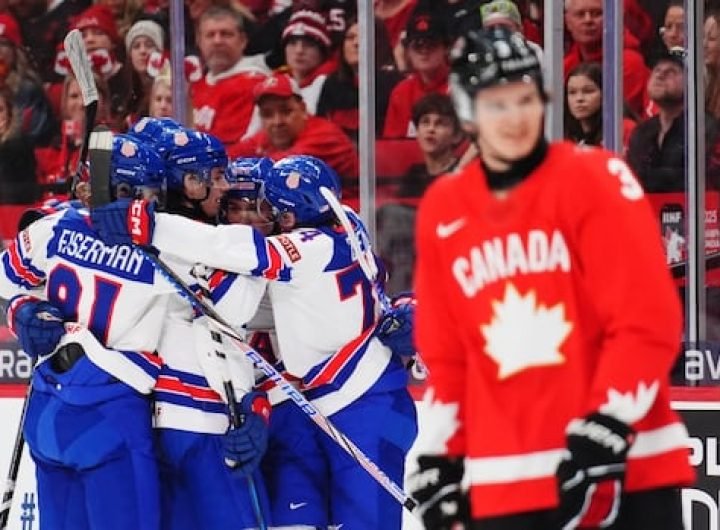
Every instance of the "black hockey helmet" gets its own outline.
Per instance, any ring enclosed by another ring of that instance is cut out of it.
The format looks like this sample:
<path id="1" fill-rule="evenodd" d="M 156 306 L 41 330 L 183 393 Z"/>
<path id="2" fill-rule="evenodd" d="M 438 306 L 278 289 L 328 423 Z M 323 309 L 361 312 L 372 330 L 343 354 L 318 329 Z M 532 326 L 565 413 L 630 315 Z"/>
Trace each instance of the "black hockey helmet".
<path id="1" fill-rule="evenodd" d="M 457 39 L 450 53 L 452 71 L 450 78 L 452 95 L 461 119 L 472 120 L 470 115 L 471 101 L 480 89 L 512 82 L 525 80 L 536 83 L 544 100 L 545 94 L 540 59 L 534 49 L 530 47 L 522 34 L 511 30 L 503 26 L 495 26 L 484 30 L 473 29 Z"/>

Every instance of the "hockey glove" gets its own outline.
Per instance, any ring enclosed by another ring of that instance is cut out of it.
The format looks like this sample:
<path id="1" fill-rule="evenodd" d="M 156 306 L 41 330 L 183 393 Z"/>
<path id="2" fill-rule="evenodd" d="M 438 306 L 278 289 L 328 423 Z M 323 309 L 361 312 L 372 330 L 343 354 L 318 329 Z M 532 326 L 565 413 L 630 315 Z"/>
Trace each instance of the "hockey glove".
<path id="1" fill-rule="evenodd" d="M 563 530 L 605 527 L 613 523 L 618 513 L 623 487 L 628 452 L 634 440 L 634 431 L 626 424 L 610 416 L 598 412 L 584 418 L 571 421 L 567 429 L 567 454 L 559 465 L 557 473 L 559 484 L 560 503 L 559 510 Z"/>
<path id="2" fill-rule="evenodd" d="M 111 203 L 92 209 L 91 218 L 93 227 L 103 241 L 108 245 L 128 245 L 133 244 L 147 246 L 151 243 L 154 230 L 154 201 L 119 199 Z"/>
<path id="3" fill-rule="evenodd" d="M 418 456 L 419 470 L 408 478 L 409 488 L 413 497 L 418 503 L 418 513 L 422 518 L 426 529 L 441 530 L 456 530 L 468 527 L 470 522 L 469 505 L 467 492 L 462 490 L 461 485 L 464 472 L 464 466 L 463 459 L 440 456 Z"/>
<path id="4" fill-rule="evenodd" d="M 250 392 L 244 396 L 237 405 L 238 411 L 243 417 L 240 425 L 234 428 L 230 427 L 223 440 L 224 457 L 228 466 L 241 472 L 246 475 L 252 474 L 258 466 L 267 448 L 268 440 L 268 428 L 270 405 L 265 394 L 260 392 Z"/>
<path id="5" fill-rule="evenodd" d="M 413 332 L 415 305 L 415 300 L 411 294 L 403 294 L 392 299 L 392 308 L 383 315 L 377 327 L 376 334 L 380 341 L 392 351 L 393 353 L 402 357 L 411 357 L 415 355 L 416 351 L 413 339 Z"/>
<path id="6" fill-rule="evenodd" d="M 65 332 L 62 315 L 59 309 L 48 302 L 26 295 L 21 295 L 10 299 L 7 310 L 7 320 L 10 328 L 17 338 L 24 352 L 34 359 L 38 357 L 47 355 L 54 351 Z"/>

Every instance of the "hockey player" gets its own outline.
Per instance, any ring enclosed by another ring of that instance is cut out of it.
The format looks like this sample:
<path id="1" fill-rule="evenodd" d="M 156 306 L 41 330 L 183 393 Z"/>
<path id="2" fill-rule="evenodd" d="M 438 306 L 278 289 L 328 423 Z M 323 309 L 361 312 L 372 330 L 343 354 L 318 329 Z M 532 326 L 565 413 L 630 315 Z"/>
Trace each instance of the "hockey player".
<path id="1" fill-rule="evenodd" d="M 694 481 L 688 458 L 686 429 L 668 403 L 668 378 L 681 338 L 682 319 L 677 294 L 667 270 L 654 221 L 640 185 L 622 160 L 604 149 L 578 148 L 568 143 L 547 144 L 542 132 L 546 97 L 538 60 L 521 35 L 497 29 L 489 33 L 469 32 L 464 38 L 453 63 L 453 89 L 478 129 L 479 158 L 455 175 L 444 176 L 433 184 L 420 204 L 417 228 L 416 339 L 430 371 L 431 425 L 439 426 L 421 459 L 415 492 L 428 528 L 446 529 L 463 520 L 461 481 L 464 472 L 470 487 L 471 528 L 501 530 L 611 527 L 624 530 L 682 530 L 680 488 Z"/>
<path id="2" fill-rule="evenodd" d="M 160 469 L 162 509 L 162 528 L 166 530 L 248 528 L 259 527 L 257 508 L 264 523 L 269 510 L 262 479 L 257 469 L 267 444 L 269 406 L 263 392 L 251 392 L 254 383 L 252 366 L 241 353 L 227 356 L 230 366 L 218 364 L 212 354 L 215 348 L 229 348 L 228 344 L 214 344 L 204 319 L 195 317 L 192 307 L 184 300 L 175 298 L 170 306 L 166 329 L 157 350 L 165 361 L 155 389 L 155 409 L 154 420 Z M 186 217 L 207 221 L 214 219 L 220 208 L 220 198 L 228 187 L 225 177 L 227 159 L 223 145 L 211 135 L 185 128 L 172 120 L 144 119 L 133 126 L 132 134 L 150 141 L 163 158 L 168 196 L 166 210 Z M 262 279 L 244 278 L 242 282 L 236 282 L 233 314 L 242 325 L 254 314 L 265 289 Z M 228 430 L 228 417 L 222 381 L 228 369 L 245 417 L 242 428 Z M 190 273 L 196 259 L 174 260 L 163 253 L 162 257 L 186 283 L 196 282 Z M 225 458 L 236 463 L 231 468 L 224 463 Z M 252 477 L 253 486 L 249 486 L 248 477 Z M 217 286 L 220 292 L 224 287 L 223 283 Z"/>
<path id="3" fill-rule="evenodd" d="M 69 207 L 31 222 L 0 256 L 0 297 L 9 299 L 8 320 L 25 352 L 37 361 L 23 431 L 35 463 L 42 529 L 62 530 L 95 529 L 159 529 L 159 492 L 157 468 L 152 441 L 150 402 L 148 398 L 160 370 L 161 359 L 153 353 L 163 329 L 162 322 L 172 292 L 139 251 L 128 246 L 105 246 L 89 225 L 87 211 Z M 111 182 L 116 192 L 162 187 L 162 164 L 155 153 L 129 138 L 120 135 L 114 139 L 111 161 Z"/>
<path id="4" fill-rule="evenodd" d="M 292 156 L 275 163 L 265 184 L 266 197 L 275 210 L 281 234 L 263 239 L 250 227 L 237 225 L 212 228 L 174 216 L 160 214 L 154 215 L 155 229 L 152 244 L 163 252 L 185 259 L 193 258 L 212 267 L 247 274 L 261 275 L 271 280 L 269 290 L 281 354 L 288 372 L 302 379 L 305 395 L 372 460 L 394 481 L 402 482 L 405 457 L 416 435 L 415 406 L 406 388 L 407 376 L 403 363 L 375 338 L 374 333 L 380 313 L 376 289 L 363 273 L 347 242 L 347 235 L 340 226 L 320 190 L 322 186 L 340 196 L 339 179 L 327 165 L 314 157 Z M 327 437 L 320 437 L 324 450 L 323 458 L 307 459 L 304 480 L 327 477 L 328 491 L 297 490 L 295 499 L 288 503 L 288 511 L 306 507 L 322 516 L 329 503 L 330 523 L 348 530 L 387 528 L 401 528 L 401 506 Z M 116 208 L 98 211 L 96 217 L 108 240 L 128 240 L 127 217 L 129 210 Z M 356 218 L 356 235 L 368 245 L 365 230 Z M 149 242 L 150 230 L 136 235 Z"/>

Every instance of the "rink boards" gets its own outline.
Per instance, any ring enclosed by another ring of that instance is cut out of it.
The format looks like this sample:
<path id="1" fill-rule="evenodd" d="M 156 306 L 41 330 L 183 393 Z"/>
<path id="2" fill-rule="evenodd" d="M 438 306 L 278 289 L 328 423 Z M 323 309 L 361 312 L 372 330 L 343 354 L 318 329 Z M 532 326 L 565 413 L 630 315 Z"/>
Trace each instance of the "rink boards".
<path id="1" fill-rule="evenodd" d="M 690 435 L 691 461 L 696 470 L 698 478 L 696 486 L 683 491 L 683 504 L 686 527 L 690 530 L 720 530 L 720 450 L 717 443 L 720 438 L 720 388 L 675 388 L 673 392 L 673 405 L 682 415 L 687 424 Z M 37 530 L 39 526 L 39 514 L 32 463 L 25 448 L 9 522 L 8 530 Z M 20 414 L 24 391 L 22 385 L 0 385 L 0 417 L 3 431 L 0 437 L 0 473 L 6 478 Z M 420 530 L 421 526 L 407 516 L 403 530 Z M 419 422 L 422 429 L 424 413 L 422 403 L 418 403 Z"/>

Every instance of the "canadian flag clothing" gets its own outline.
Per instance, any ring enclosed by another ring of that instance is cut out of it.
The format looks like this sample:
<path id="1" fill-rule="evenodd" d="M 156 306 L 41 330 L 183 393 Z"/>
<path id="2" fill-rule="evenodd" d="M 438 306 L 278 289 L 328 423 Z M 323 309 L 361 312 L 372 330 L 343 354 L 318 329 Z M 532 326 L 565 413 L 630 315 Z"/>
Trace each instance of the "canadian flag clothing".
<path id="1" fill-rule="evenodd" d="M 629 455 L 625 487 L 628 492 L 692 483 L 694 473 L 689 465 L 686 429 L 668 403 L 668 374 L 678 352 L 682 323 L 679 299 L 666 266 L 657 226 L 641 187 L 624 162 L 605 150 L 560 143 L 551 146 L 544 161 L 522 182 L 507 192 L 492 193 L 478 160 L 457 174 L 441 177 L 431 186 L 420 204 L 417 223 L 416 314 L 416 341 L 431 374 L 427 397 L 433 417 L 428 423 L 453 426 L 437 433 L 421 452 L 467 457 L 473 517 L 488 517 L 551 508 L 557 505 L 555 471 L 565 448 L 565 430 L 571 420 L 599 410 L 631 425 L 638 433 Z"/>
<path id="2" fill-rule="evenodd" d="M 270 72 L 258 65 L 256 61 L 246 57 L 230 70 L 216 76 L 209 74 L 191 86 L 191 94 L 194 124 L 197 129 L 214 135 L 227 145 L 237 141 L 246 135 L 255 131 L 248 131 L 255 106 L 253 95 L 254 87 L 263 81 Z"/>

